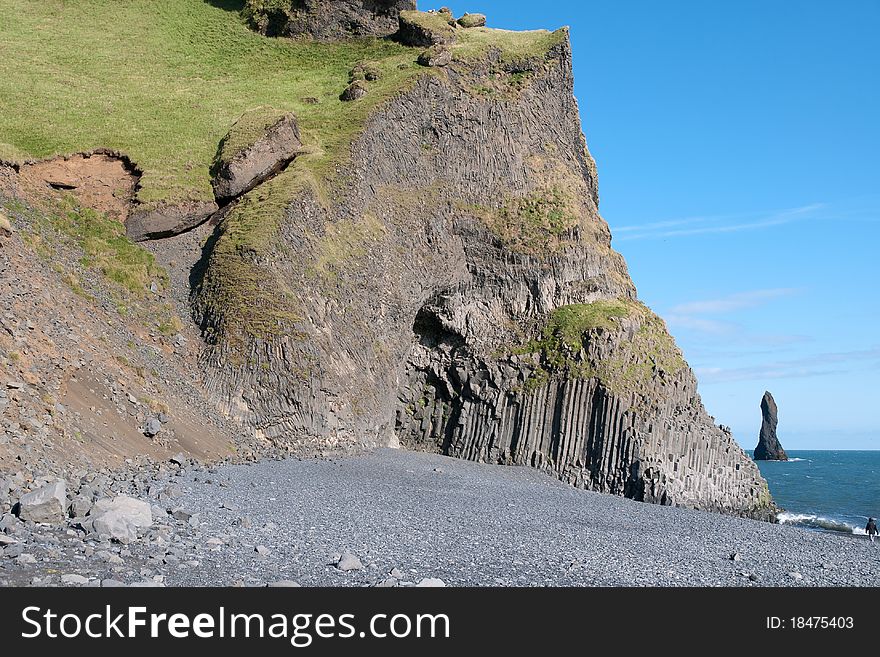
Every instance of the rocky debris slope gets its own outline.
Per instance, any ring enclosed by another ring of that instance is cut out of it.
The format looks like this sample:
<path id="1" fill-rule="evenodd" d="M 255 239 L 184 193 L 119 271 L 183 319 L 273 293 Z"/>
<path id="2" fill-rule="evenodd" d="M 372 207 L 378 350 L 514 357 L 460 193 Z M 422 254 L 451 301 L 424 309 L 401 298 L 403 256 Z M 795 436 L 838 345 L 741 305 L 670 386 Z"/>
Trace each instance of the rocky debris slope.
<path id="1" fill-rule="evenodd" d="M 416 9 L 416 0 L 293 0 L 269 3 L 258 0 L 247 0 L 243 14 L 254 29 L 267 36 L 282 36 L 328 40 L 344 38 L 372 36 L 387 36 L 395 32 L 399 26 L 397 20 L 401 11 Z"/>
<path id="2" fill-rule="evenodd" d="M 768 460 L 787 461 L 788 457 L 779 440 L 776 431 L 778 423 L 778 409 L 771 392 L 765 391 L 761 402 L 762 420 L 758 443 L 754 451 L 754 460 Z"/>
<path id="3" fill-rule="evenodd" d="M 532 34 L 516 52 L 458 37 L 451 15 L 402 12 L 400 32 L 426 35 L 423 46 L 448 32 L 453 59 L 439 74 L 434 69 L 375 113 L 351 148 L 351 160 L 337 168 L 336 183 L 323 184 L 297 163 L 247 196 L 220 221 L 195 290 L 196 314 L 209 345 L 204 358 L 208 388 L 227 415 L 252 430 L 257 439 L 282 448 L 403 445 L 487 462 L 531 465 L 578 486 L 664 504 L 688 506 L 771 518 L 773 509 L 765 481 L 728 432 L 716 426 L 701 405 L 694 378 L 660 320 L 638 302 L 623 259 L 611 249 L 609 228 L 599 214 L 596 168 L 582 135 L 573 88 L 568 32 Z"/>
<path id="4" fill-rule="evenodd" d="M 0 204 L 11 228 L 10 235 L 0 239 L 0 434 L 0 472 L 21 471 L 28 482 L 40 477 L 66 477 L 71 469 L 110 465 L 121 467 L 126 459 L 143 453 L 159 459 L 180 451 L 206 459 L 222 458 L 236 441 L 243 457 L 253 453 L 201 393 L 197 362 L 200 337 L 190 323 L 183 324 L 172 306 L 162 270 L 147 266 L 147 254 L 130 245 L 119 254 L 126 262 L 113 262 L 112 274 L 123 279 L 135 270 L 149 271 L 152 277 L 143 279 L 143 289 L 135 294 L 101 272 L 113 257 L 104 251 L 105 246 L 118 243 L 123 230 L 111 219 L 99 219 L 82 208 L 70 192 L 43 188 L 41 197 L 30 185 L 29 178 L 8 167 L 0 167 Z"/>
<path id="5" fill-rule="evenodd" d="M 573 489 L 532 469 L 492 466 L 398 450 L 382 450 L 370 455 L 340 460 L 269 461 L 243 466 L 204 467 L 183 458 L 129 469 L 117 475 L 74 473 L 68 481 L 69 517 L 62 522 L 37 524 L 0 509 L 0 584 L 87 586 L 417 586 L 601 586 L 875 586 L 880 554 L 864 537 L 836 535 L 688 510 L 641 504 L 622 498 Z M 100 508 L 116 503 L 142 506 L 127 524 L 138 538 L 127 543 L 127 530 L 115 536 L 92 519 Z M 15 479 L 12 498 L 25 488 Z M 0 497 L 11 482 L 0 478 Z"/>

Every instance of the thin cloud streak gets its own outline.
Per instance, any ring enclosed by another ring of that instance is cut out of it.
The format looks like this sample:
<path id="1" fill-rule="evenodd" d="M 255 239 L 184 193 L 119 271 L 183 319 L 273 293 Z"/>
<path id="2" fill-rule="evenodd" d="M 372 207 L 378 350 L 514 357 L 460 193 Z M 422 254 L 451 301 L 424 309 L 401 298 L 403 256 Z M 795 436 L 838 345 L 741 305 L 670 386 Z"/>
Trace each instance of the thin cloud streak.
<path id="1" fill-rule="evenodd" d="M 804 378 L 846 373 L 863 366 L 868 362 L 880 360 L 880 348 L 873 349 L 822 353 L 807 357 L 782 361 L 778 361 L 760 365 L 735 368 L 707 367 L 695 368 L 695 372 L 701 384 L 709 384 L 739 381 L 760 381 L 770 379 L 793 378 Z"/>
<path id="2" fill-rule="evenodd" d="M 670 313 L 663 316 L 664 319 L 669 327 L 685 329 L 713 335 L 728 335 L 736 331 L 740 328 L 738 324 L 697 317 L 690 316 L 686 314 L 678 314 Z"/>
<path id="3" fill-rule="evenodd" d="M 736 293 L 715 299 L 691 302 L 676 305 L 669 311 L 673 315 L 714 314 L 725 313 L 759 306 L 771 300 L 796 294 L 799 290 L 795 288 L 770 288 Z"/>
<path id="4" fill-rule="evenodd" d="M 825 203 L 818 203 L 795 208 L 787 209 L 755 221 L 749 221 L 730 224 L 717 222 L 731 219 L 733 215 L 702 218 L 675 220 L 645 224 L 640 227 L 636 225 L 617 228 L 612 229 L 612 234 L 625 233 L 615 238 L 618 241 L 627 241 L 647 239 L 660 239 L 701 235 L 731 233 L 752 230 L 757 230 L 782 225 L 813 218 L 815 212 L 826 207 Z M 714 224 L 690 228 L 670 230 L 663 230 L 670 226 L 701 223 Z"/>

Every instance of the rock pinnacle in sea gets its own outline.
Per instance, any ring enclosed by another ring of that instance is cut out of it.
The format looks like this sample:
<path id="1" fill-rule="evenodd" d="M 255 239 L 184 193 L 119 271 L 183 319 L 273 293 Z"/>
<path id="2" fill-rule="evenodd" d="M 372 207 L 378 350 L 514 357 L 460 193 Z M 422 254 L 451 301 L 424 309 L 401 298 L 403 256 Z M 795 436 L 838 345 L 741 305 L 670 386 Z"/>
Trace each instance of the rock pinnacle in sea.
<path id="1" fill-rule="evenodd" d="M 754 451 L 754 460 L 768 460 L 787 461 L 788 457 L 777 437 L 776 430 L 778 422 L 777 411 L 777 406 L 771 392 L 765 392 L 761 402 L 762 418 L 762 424 L 759 435 L 759 441 Z"/>

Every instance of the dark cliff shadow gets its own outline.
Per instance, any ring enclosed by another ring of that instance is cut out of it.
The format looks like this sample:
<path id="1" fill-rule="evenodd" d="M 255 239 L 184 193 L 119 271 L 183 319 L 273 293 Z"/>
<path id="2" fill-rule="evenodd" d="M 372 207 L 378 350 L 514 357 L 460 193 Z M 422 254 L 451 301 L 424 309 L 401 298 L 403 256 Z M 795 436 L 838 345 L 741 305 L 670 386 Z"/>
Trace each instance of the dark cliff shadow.
<path id="1" fill-rule="evenodd" d="M 193 310 L 203 283 L 214 248 L 220 236 L 220 224 L 225 214 L 222 209 L 208 220 L 214 226 L 214 230 L 210 234 L 202 247 L 200 258 L 192 267 L 189 274 L 190 296 L 190 309 Z M 192 312 L 203 337 L 209 327 L 209 322 L 205 313 L 198 313 Z"/>
<path id="2" fill-rule="evenodd" d="M 233 12 L 241 12 L 243 9 L 245 4 L 245 0 L 205 0 L 206 3 L 218 8 Z"/>

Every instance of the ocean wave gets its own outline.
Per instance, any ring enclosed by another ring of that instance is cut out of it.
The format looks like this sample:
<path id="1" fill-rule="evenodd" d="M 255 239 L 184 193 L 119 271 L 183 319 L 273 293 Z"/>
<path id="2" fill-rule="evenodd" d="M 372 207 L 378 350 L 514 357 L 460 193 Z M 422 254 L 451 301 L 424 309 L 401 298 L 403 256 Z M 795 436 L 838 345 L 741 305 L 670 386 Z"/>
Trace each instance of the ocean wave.
<path id="1" fill-rule="evenodd" d="M 807 459 L 796 457 L 792 458 L 790 458 L 785 462 L 797 462 L 808 461 L 808 459 Z"/>
<path id="2" fill-rule="evenodd" d="M 828 531 L 832 531 L 849 534 L 862 535 L 866 533 L 864 528 L 858 527 L 843 521 L 814 514 L 803 514 L 788 512 L 782 512 L 777 515 L 777 520 L 782 524 L 788 524 Z"/>

